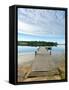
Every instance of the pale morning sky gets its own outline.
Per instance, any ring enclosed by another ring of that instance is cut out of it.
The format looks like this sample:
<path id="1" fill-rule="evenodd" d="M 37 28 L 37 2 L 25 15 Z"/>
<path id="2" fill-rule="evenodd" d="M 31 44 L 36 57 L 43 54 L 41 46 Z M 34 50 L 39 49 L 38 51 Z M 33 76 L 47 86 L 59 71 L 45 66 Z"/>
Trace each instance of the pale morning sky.
<path id="1" fill-rule="evenodd" d="M 18 8 L 18 41 L 37 41 L 35 40 L 40 41 L 48 41 L 53 42 L 51 41 L 61 43 L 65 43 L 65 13 L 64 11 L 56 10 L 48 10 L 32 9 Z"/>

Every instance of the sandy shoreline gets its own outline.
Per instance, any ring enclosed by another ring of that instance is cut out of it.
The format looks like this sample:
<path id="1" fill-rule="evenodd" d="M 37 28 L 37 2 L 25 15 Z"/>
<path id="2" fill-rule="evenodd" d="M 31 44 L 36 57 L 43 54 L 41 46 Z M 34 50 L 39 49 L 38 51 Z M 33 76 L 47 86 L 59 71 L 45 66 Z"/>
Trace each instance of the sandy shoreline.
<path id="1" fill-rule="evenodd" d="M 34 54 L 25 54 L 23 55 L 18 55 L 18 65 L 24 65 L 25 63 L 32 62 L 34 60 L 35 56 Z"/>
<path id="2" fill-rule="evenodd" d="M 50 55 L 49 52 L 46 51 L 45 48 L 41 47 L 43 48 L 40 48 L 40 51 L 36 54 L 38 55 L 33 54 L 23 55 L 19 55 L 18 58 L 18 80 L 19 82 L 28 81 L 32 81 L 37 79 L 37 81 L 40 80 L 39 78 L 42 78 L 41 79 L 41 81 L 43 77 L 44 77 L 43 81 L 45 78 L 45 80 L 49 80 L 50 78 L 54 80 L 54 79 L 57 80 L 57 79 L 61 79 L 62 78 L 58 75 L 59 76 L 55 76 L 53 77 L 53 76 L 49 78 L 48 76 L 50 75 L 46 76 L 41 76 L 40 75 L 42 72 L 41 71 L 45 72 L 46 70 L 46 74 L 48 71 L 49 73 L 53 72 L 53 74 L 55 74 L 59 71 L 61 70 L 61 71 L 65 72 L 65 60 L 64 56 L 65 58 L 64 54 L 65 53 L 63 53 L 56 55 Z M 24 74 L 27 73 L 28 73 L 28 76 L 33 72 L 33 73 L 36 72 L 37 71 L 36 76 L 38 77 L 34 78 L 36 77 L 30 78 L 32 77 L 28 78 L 28 77 L 24 80 L 23 79 Z M 40 71 L 39 77 L 37 76 L 38 75 L 38 71 Z M 56 77 L 56 79 L 54 78 L 55 77 Z"/>

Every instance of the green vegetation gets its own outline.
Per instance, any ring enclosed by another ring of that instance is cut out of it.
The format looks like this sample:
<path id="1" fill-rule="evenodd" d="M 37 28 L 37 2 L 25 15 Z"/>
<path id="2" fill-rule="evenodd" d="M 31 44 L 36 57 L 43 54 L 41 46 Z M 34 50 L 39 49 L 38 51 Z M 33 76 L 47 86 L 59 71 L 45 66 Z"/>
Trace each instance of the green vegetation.
<path id="1" fill-rule="evenodd" d="M 65 75 L 64 71 L 59 68 L 57 68 L 59 72 L 59 74 L 61 78 L 61 79 L 65 79 Z"/>
<path id="2" fill-rule="evenodd" d="M 51 42 L 39 41 L 18 41 L 18 45 L 21 46 L 57 46 L 57 42 Z"/>

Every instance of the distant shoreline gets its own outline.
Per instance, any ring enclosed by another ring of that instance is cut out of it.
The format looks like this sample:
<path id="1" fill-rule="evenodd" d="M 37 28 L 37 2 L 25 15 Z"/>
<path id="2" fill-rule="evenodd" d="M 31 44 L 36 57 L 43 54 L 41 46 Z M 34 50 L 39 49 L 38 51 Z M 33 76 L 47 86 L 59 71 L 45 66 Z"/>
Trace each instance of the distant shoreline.
<path id="1" fill-rule="evenodd" d="M 60 43 L 62 44 L 58 43 L 58 45 L 65 45 L 65 43 Z"/>
<path id="2" fill-rule="evenodd" d="M 59 44 L 56 42 L 52 42 L 40 41 L 18 41 L 18 45 L 23 46 L 57 46 Z"/>

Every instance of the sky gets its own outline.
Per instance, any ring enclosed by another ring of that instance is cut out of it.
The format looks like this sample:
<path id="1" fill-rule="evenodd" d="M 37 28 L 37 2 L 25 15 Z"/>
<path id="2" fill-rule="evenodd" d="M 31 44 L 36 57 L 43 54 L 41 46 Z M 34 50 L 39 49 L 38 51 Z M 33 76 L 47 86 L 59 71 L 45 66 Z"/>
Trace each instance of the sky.
<path id="1" fill-rule="evenodd" d="M 46 10 L 40 9 L 42 10 L 38 9 L 34 9 L 22 8 L 18 8 L 18 41 L 44 41 L 55 42 L 63 44 L 65 43 L 65 13 L 64 11 L 56 10 L 48 10 L 44 9 Z"/>

